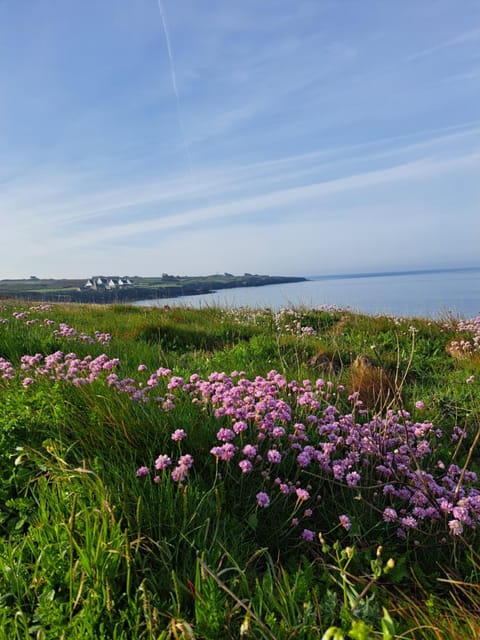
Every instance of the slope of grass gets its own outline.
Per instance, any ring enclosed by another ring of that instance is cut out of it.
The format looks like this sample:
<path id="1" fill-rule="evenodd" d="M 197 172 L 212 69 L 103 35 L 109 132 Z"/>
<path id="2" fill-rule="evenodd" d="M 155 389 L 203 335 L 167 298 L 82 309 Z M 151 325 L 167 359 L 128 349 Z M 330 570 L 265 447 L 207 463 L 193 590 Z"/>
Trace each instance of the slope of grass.
<path id="1" fill-rule="evenodd" d="M 162 310 L 120 305 L 30 305 L 4 301 L 0 308 L 0 638 L 222 638 L 470 638 L 478 636 L 480 595 L 477 522 L 480 518 L 479 455 L 479 355 L 475 348 L 451 347 L 459 339 L 474 341 L 475 325 L 466 330 L 455 322 L 362 316 L 339 310 L 293 309 L 281 312 L 177 307 Z"/>

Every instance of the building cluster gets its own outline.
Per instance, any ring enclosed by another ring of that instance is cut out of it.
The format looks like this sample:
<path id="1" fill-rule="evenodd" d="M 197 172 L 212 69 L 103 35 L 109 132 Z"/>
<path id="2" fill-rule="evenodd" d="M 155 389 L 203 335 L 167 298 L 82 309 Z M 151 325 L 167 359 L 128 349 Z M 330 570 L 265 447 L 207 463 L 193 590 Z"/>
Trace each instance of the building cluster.
<path id="1" fill-rule="evenodd" d="M 84 289 L 98 290 L 115 289 L 119 289 L 124 288 L 129 286 L 133 286 L 132 281 L 127 277 L 112 277 L 96 276 L 87 280 L 87 281 L 84 285 Z"/>

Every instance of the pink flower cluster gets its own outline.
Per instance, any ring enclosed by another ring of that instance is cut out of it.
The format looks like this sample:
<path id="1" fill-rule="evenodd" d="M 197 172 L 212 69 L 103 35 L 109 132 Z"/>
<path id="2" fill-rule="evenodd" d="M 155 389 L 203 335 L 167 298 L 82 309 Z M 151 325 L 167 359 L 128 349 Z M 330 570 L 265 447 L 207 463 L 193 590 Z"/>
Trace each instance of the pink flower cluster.
<path id="1" fill-rule="evenodd" d="M 61 350 L 44 357 L 41 353 L 33 356 L 27 355 L 22 356 L 20 368 L 24 375 L 22 382 L 24 387 L 30 386 L 35 379 L 46 377 L 53 381 L 66 381 L 78 386 L 93 383 L 103 372 L 112 370 L 119 364 L 119 360 L 109 358 L 105 353 L 95 358 L 89 355 L 81 359 L 74 353 L 64 354 Z"/>
<path id="2" fill-rule="evenodd" d="M 30 307 L 30 311 L 37 312 L 48 312 L 52 310 L 52 306 L 49 304 L 41 304 L 39 305 L 34 305 Z"/>
<path id="3" fill-rule="evenodd" d="M 219 462 L 227 465 L 225 473 L 234 473 L 235 466 L 241 475 L 251 477 L 261 491 L 257 492 L 257 505 L 266 508 L 275 494 L 292 497 L 293 503 L 307 507 L 305 516 L 320 524 L 322 515 L 318 502 L 326 485 L 342 486 L 344 495 L 352 492 L 381 513 L 381 522 L 394 524 L 398 537 L 405 537 L 410 530 L 436 528 L 457 535 L 467 527 L 476 528 L 480 520 L 480 494 L 475 473 L 434 458 L 445 439 L 443 433 L 427 421 L 415 422 L 407 411 L 388 411 L 385 417 L 377 416 L 367 419 L 365 410 L 356 409 L 356 396 L 351 397 L 353 411 L 343 414 L 330 402 L 343 392 L 344 388 L 322 380 L 288 381 L 276 371 L 271 371 L 266 378 L 258 376 L 252 381 L 237 373 L 213 373 L 205 380 L 193 375 L 188 383 L 180 385 L 177 378 L 171 378 L 168 388 L 173 384 L 177 393 L 176 402 L 182 392 L 187 392 L 194 404 L 212 408 L 214 418 L 224 423 L 216 433 L 217 443 L 209 451 Z M 348 531 L 352 525 L 348 516 L 342 512 L 339 516 L 340 525 Z"/>
<path id="4" fill-rule="evenodd" d="M 462 338 L 458 340 L 452 341 L 449 346 L 449 352 L 457 357 L 465 357 L 476 353 L 480 353 L 480 315 L 475 318 L 466 320 L 462 320 L 457 323 L 457 331 L 462 332 L 468 332 L 474 335 L 469 339 Z"/>
<path id="5" fill-rule="evenodd" d="M 134 379 L 129 377 L 121 379 L 117 374 L 112 373 L 107 379 L 108 385 L 114 388 L 120 393 L 128 395 L 131 400 L 135 402 L 147 402 L 153 399 L 157 403 L 161 406 L 164 411 L 172 411 L 175 407 L 174 402 L 175 396 L 172 391 L 183 385 L 183 378 L 173 376 L 167 384 L 167 389 L 163 396 L 158 395 L 157 388 L 162 380 L 168 377 L 172 373 L 170 369 L 161 367 L 152 373 L 148 378 L 144 384 L 143 380 L 138 382 Z M 138 371 L 142 373 L 148 369 L 145 365 L 139 365 Z"/>
<path id="6" fill-rule="evenodd" d="M 11 362 L 1 357 L 0 358 L 0 379 L 7 380 L 7 381 L 15 379 L 16 372 Z"/>
<path id="7" fill-rule="evenodd" d="M 108 332 L 95 331 L 94 337 L 79 331 L 65 323 L 61 323 L 57 326 L 60 328 L 54 330 L 54 335 L 59 338 L 82 342 L 89 344 L 99 343 L 103 346 L 107 346 L 111 340 L 111 336 Z M 26 326 L 40 323 L 40 318 L 30 318 L 31 312 L 37 313 L 51 310 L 51 305 L 39 305 L 33 306 L 28 310 L 12 312 L 12 317 L 18 321 L 23 321 Z M 47 318 L 43 318 L 43 326 L 53 326 L 58 324 L 56 322 Z M 0 324 L 8 324 L 8 318 L 1 318 Z"/>
<path id="8" fill-rule="evenodd" d="M 283 309 L 277 312 L 274 316 L 274 320 L 278 334 L 284 333 L 297 336 L 298 337 L 315 336 L 316 332 L 314 328 L 308 325 L 302 325 L 303 320 L 302 315 L 299 311 L 289 308 L 287 309 Z"/>
<path id="9" fill-rule="evenodd" d="M 97 342 L 105 346 L 109 344 L 111 340 L 111 334 L 98 331 L 95 331 L 95 338 L 92 337 L 82 332 L 80 333 L 75 329 L 64 323 L 60 323 L 59 329 L 54 330 L 54 335 L 59 338 L 63 338 L 76 340 L 90 344 Z"/>
<path id="10" fill-rule="evenodd" d="M 189 469 L 193 466 L 194 460 L 190 454 L 185 454 L 180 456 L 175 467 L 171 470 L 170 475 L 173 481 L 180 484 L 186 480 Z M 168 468 L 173 464 L 171 457 L 165 454 L 160 454 L 155 461 L 155 470 L 166 473 Z M 137 477 L 143 477 L 149 475 L 149 468 L 145 466 L 142 466 L 137 469 L 136 473 Z M 157 473 L 152 480 L 156 483 L 160 482 L 160 477 Z"/>

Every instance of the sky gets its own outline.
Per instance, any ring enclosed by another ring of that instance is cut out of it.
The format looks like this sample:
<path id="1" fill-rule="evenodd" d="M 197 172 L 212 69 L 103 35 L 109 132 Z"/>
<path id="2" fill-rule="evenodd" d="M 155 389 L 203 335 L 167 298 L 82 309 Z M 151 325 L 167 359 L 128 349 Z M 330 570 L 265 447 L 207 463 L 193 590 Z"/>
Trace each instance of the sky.
<path id="1" fill-rule="evenodd" d="M 480 266 L 480 2 L 471 0 L 0 0 L 0 277 L 88 277 L 92 275 L 203 275 L 223 272 L 292 275 L 334 274 L 426 268 Z"/>

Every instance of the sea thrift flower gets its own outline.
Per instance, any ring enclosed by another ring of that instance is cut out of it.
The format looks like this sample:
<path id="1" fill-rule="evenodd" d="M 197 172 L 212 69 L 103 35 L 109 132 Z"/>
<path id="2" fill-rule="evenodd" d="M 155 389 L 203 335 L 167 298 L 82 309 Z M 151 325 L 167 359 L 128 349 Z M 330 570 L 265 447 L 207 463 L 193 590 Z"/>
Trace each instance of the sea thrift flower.
<path id="1" fill-rule="evenodd" d="M 254 458 L 257 454 L 257 447 L 253 445 L 249 444 L 248 444 L 246 445 L 245 445 L 242 451 L 243 455 L 244 455 L 248 458 Z"/>
<path id="2" fill-rule="evenodd" d="M 192 466 L 194 461 L 192 456 L 189 454 L 185 454 L 179 458 L 178 465 L 172 470 L 171 475 L 172 480 L 179 483 L 185 481 L 188 471 Z"/>
<path id="3" fill-rule="evenodd" d="M 225 443 L 222 445 L 217 447 L 213 447 L 210 451 L 215 457 L 219 458 L 223 461 L 227 461 L 232 460 L 236 452 L 236 448 L 233 444 L 229 443 Z"/>
<path id="4" fill-rule="evenodd" d="M 233 424 L 232 428 L 235 433 L 237 435 L 247 430 L 248 426 L 246 422 L 244 421 L 238 421 Z"/>
<path id="5" fill-rule="evenodd" d="M 400 521 L 403 527 L 408 528 L 416 528 L 417 526 L 417 522 L 415 518 L 411 516 L 407 516 L 400 519 Z"/>
<path id="6" fill-rule="evenodd" d="M 221 441 L 226 442 L 233 440 L 235 437 L 235 432 L 230 429 L 226 428 L 221 428 L 217 433 L 216 435 L 217 439 Z"/>
<path id="7" fill-rule="evenodd" d="M 307 529 L 304 529 L 302 533 L 302 538 L 307 542 L 313 542 L 313 541 L 315 537 L 315 532 L 311 530 Z"/>
<path id="8" fill-rule="evenodd" d="M 171 477 L 174 482 L 178 482 L 179 483 L 184 481 L 186 477 L 188 470 L 188 468 L 184 466 L 180 465 L 179 465 L 173 469 L 171 473 Z"/>
<path id="9" fill-rule="evenodd" d="M 264 508 L 268 507 L 270 504 L 270 499 L 268 495 L 264 492 L 260 492 L 256 494 L 256 498 L 257 504 L 259 507 Z"/>
<path id="10" fill-rule="evenodd" d="M 186 436 L 187 435 L 184 429 L 176 429 L 171 435 L 171 439 L 174 441 L 179 441 L 183 440 Z"/>
<path id="11" fill-rule="evenodd" d="M 297 462 L 301 468 L 305 468 L 310 464 L 312 460 L 312 456 L 308 452 L 304 451 L 297 455 Z"/>
<path id="12" fill-rule="evenodd" d="M 425 406 L 423 401 L 420 400 L 415 402 L 415 407 L 420 410 L 424 409 Z"/>
<path id="13" fill-rule="evenodd" d="M 179 465 L 181 466 L 185 466 L 189 470 L 192 466 L 194 461 L 193 457 L 189 454 L 184 454 L 186 455 L 182 455 L 179 459 Z"/>
<path id="14" fill-rule="evenodd" d="M 137 469 L 136 474 L 137 477 L 143 477 L 149 474 L 149 470 L 148 467 L 144 466 L 142 466 Z"/>
<path id="15" fill-rule="evenodd" d="M 180 387 L 183 383 L 184 381 L 182 377 L 174 376 L 173 376 L 167 386 L 168 389 L 174 389 Z"/>
<path id="16" fill-rule="evenodd" d="M 397 512 L 392 508 L 388 507 L 384 509 L 383 514 L 383 520 L 386 522 L 392 522 L 396 520 L 397 518 Z"/>
<path id="17" fill-rule="evenodd" d="M 253 468 L 253 466 L 250 460 L 245 459 L 243 460 L 242 460 L 238 463 L 241 470 L 244 474 L 251 472 Z"/>
<path id="18" fill-rule="evenodd" d="M 361 478 L 360 474 L 359 473 L 354 471 L 355 472 L 348 473 L 346 476 L 346 480 L 349 487 L 353 487 L 357 485 Z"/>
<path id="19" fill-rule="evenodd" d="M 339 520 L 341 525 L 344 529 L 348 531 L 351 527 L 351 523 L 349 518 L 345 515 L 343 514 L 339 516 Z"/>
<path id="20" fill-rule="evenodd" d="M 159 455 L 155 462 L 155 469 L 159 470 L 163 470 L 165 469 L 172 464 L 172 462 L 169 456 L 164 454 L 160 454 L 162 455 Z"/>
<path id="21" fill-rule="evenodd" d="M 296 493 L 298 501 L 304 501 L 310 498 L 310 495 L 308 491 L 304 489 L 300 488 L 296 488 Z"/>
<path id="22" fill-rule="evenodd" d="M 269 450 L 267 453 L 267 458 L 269 462 L 273 464 L 277 464 L 281 462 L 282 458 L 281 454 L 276 450 L 274 448 L 273 450 Z"/>
<path id="23" fill-rule="evenodd" d="M 456 519 L 453 519 L 448 522 L 449 529 L 451 534 L 455 536 L 460 535 L 463 531 L 463 523 Z"/>

